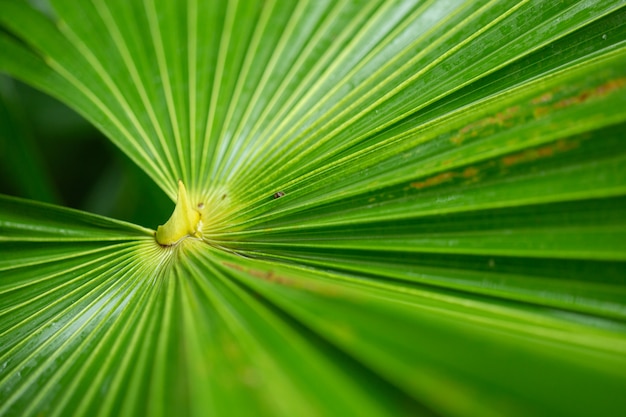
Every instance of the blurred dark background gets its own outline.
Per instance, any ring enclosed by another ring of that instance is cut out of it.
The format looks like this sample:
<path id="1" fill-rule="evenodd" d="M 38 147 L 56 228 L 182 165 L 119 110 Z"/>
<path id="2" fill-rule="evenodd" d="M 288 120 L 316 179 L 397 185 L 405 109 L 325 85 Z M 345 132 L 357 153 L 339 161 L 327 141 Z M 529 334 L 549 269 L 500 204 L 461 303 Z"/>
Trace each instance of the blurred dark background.
<path id="1" fill-rule="evenodd" d="M 173 204 L 157 186 L 102 134 L 74 111 L 56 100 L 13 79 L 0 75 L 0 193 L 67 206 L 131 222 L 155 229 L 157 225 L 165 223 L 173 208 Z"/>

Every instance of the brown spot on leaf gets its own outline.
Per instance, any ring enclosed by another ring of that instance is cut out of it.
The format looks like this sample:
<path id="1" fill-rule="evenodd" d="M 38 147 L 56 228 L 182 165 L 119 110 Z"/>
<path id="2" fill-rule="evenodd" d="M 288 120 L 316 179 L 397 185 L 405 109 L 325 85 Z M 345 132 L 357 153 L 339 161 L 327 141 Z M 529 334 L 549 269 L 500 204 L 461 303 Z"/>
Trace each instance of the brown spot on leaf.
<path id="1" fill-rule="evenodd" d="M 437 185 L 451 180 L 458 174 L 454 172 L 450 171 L 449 172 L 445 172 L 429 178 L 423 181 L 419 182 L 414 182 L 410 184 L 414 188 L 421 189 Z"/>
<path id="2" fill-rule="evenodd" d="M 523 151 L 502 157 L 501 162 L 504 166 L 508 167 L 537 160 L 540 159 L 550 157 L 557 153 L 565 152 L 578 147 L 579 146 L 578 142 L 563 140 L 556 141 L 557 142 L 537 148 L 527 149 Z"/>
<path id="3" fill-rule="evenodd" d="M 232 269 L 238 270 L 241 271 L 245 271 L 245 269 L 244 267 L 240 265 L 227 262 L 223 262 L 223 265 Z"/>
<path id="4" fill-rule="evenodd" d="M 594 88 L 584 90 L 577 95 L 565 98 L 553 104 L 551 107 L 556 110 L 566 108 L 575 105 L 583 103 L 591 99 L 597 98 L 605 96 L 614 91 L 626 86 L 626 77 L 611 80 Z"/>
<path id="5" fill-rule="evenodd" d="M 295 279 L 285 276 L 277 275 L 274 271 L 270 270 L 269 271 L 252 268 L 247 268 L 243 266 L 227 262 L 222 262 L 223 265 L 230 268 L 247 274 L 252 277 L 276 284 L 305 290 L 327 296 L 337 296 L 338 292 L 336 288 L 332 288 L 306 279 Z"/>
<path id="6" fill-rule="evenodd" d="M 465 139 L 478 136 L 479 132 L 485 128 L 494 126 L 503 127 L 507 127 L 512 125 L 511 119 L 515 117 L 519 112 L 521 108 L 517 105 L 506 109 L 492 116 L 490 116 L 469 124 L 460 129 L 457 134 L 450 139 L 451 143 L 458 145 L 462 144 Z"/>
<path id="7" fill-rule="evenodd" d="M 552 100 L 553 96 L 553 93 L 551 92 L 547 92 L 538 97 L 534 98 L 531 102 L 536 105 L 546 103 Z"/>
<path id="8" fill-rule="evenodd" d="M 464 178 L 471 178 L 476 176 L 479 172 L 479 171 L 477 168 L 473 167 L 467 167 L 463 172 L 463 174 L 462 174 Z"/>
<path id="9" fill-rule="evenodd" d="M 431 187 L 456 179 L 463 179 L 472 182 L 478 179 L 481 169 L 487 168 L 493 165 L 493 161 L 490 161 L 482 165 L 480 169 L 474 166 L 470 166 L 463 169 L 463 171 L 448 171 L 426 179 L 422 181 L 418 181 L 410 183 L 410 187 L 420 189 Z"/>
<path id="10" fill-rule="evenodd" d="M 544 106 L 540 107 L 538 107 L 533 110 L 533 116 L 537 119 L 542 117 L 550 113 L 550 107 Z"/>

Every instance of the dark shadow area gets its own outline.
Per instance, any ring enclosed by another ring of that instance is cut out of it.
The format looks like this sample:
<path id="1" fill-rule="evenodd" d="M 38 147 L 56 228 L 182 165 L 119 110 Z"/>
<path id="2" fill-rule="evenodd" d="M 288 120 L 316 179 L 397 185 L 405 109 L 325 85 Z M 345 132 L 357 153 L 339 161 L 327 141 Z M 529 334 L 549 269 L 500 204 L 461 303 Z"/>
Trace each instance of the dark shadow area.
<path id="1" fill-rule="evenodd" d="M 148 227 L 153 228 L 166 221 L 174 205 L 157 186 L 98 130 L 74 111 L 56 100 L 15 80 L 3 76 L 0 80 L 0 193 L 58 204 L 136 223 Z"/>

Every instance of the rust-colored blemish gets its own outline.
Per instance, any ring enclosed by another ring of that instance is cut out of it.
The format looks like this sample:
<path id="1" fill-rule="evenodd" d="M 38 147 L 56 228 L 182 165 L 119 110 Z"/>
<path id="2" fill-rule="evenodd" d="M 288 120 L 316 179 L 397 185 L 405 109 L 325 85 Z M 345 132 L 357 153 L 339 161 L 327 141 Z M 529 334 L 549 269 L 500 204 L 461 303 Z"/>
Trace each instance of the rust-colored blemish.
<path id="1" fill-rule="evenodd" d="M 223 266 L 224 265 L 232 269 L 239 270 L 239 271 L 243 271 L 246 269 L 242 266 L 237 264 L 233 264 L 228 262 L 223 262 Z"/>
<path id="2" fill-rule="evenodd" d="M 438 185 L 455 179 L 456 178 L 462 178 L 462 179 L 475 181 L 480 173 L 480 169 L 473 166 L 469 166 L 460 172 L 452 171 L 448 171 L 426 179 L 422 181 L 413 182 L 409 185 L 413 188 L 417 189 L 421 189 L 430 187 Z M 492 161 L 483 166 L 488 167 L 492 165 Z"/>
<path id="3" fill-rule="evenodd" d="M 460 135 L 456 135 L 450 139 L 450 142 L 455 145 L 459 145 L 462 143 L 463 139 L 464 138 Z"/>
<path id="4" fill-rule="evenodd" d="M 451 180 L 455 177 L 456 173 L 451 171 L 445 172 L 429 178 L 423 181 L 419 182 L 414 182 L 410 184 L 414 188 L 420 189 L 438 185 L 447 181 Z"/>
<path id="5" fill-rule="evenodd" d="M 520 152 L 502 157 L 501 162 L 505 167 L 509 167 L 515 165 L 553 156 L 556 153 L 565 152 L 578 147 L 580 143 L 572 141 L 560 140 L 554 143 L 537 148 L 528 149 Z"/>
<path id="6" fill-rule="evenodd" d="M 499 160 L 489 160 L 477 166 L 468 166 L 459 171 L 447 171 L 420 181 L 416 181 L 409 184 L 412 188 L 420 190 L 430 187 L 436 186 L 456 179 L 471 183 L 480 180 L 483 172 L 499 167 L 508 167 L 537 160 L 551 157 L 558 153 L 562 153 L 580 147 L 579 141 L 568 139 L 562 139 L 543 146 L 523 150 L 519 152 L 503 156 Z"/>
<path id="7" fill-rule="evenodd" d="M 566 98 L 559 101 L 552 105 L 552 109 L 561 109 L 586 102 L 588 100 L 605 96 L 616 90 L 626 86 L 626 77 L 624 78 L 619 78 L 611 80 L 594 88 L 585 90 L 575 96 Z"/>
<path id="8" fill-rule="evenodd" d="M 260 278 L 265 279 L 270 279 L 273 275 L 272 273 L 267 271 L 263 271 L 251 269 L 248 270 L 248 271 L 250 275 Z"/>
<path id="9" fill-rule="evenodd" d="M 474 167 L 467 167 L 463 172 L 462 174 L 464 178 L 471 178 L 476 176 L 479 172 L 480 171 L 476 168 Z"/>
<path id="10" fill-rule="evenodd" d="M 533 110 L 533 117 L 537 119 L 542 117 L 550 113 L 550 107 L 544 106 L 540 106 L 542 107 L 538 107 Z"/>
<path id="11" fill-rule="evenodd" d="M 597 87 L 594 91 L 599 95 L 605 95 L 615 90 L 622 88 L 626 85 L 626 77 L 618 78 L 617 79 L 611 80 Z"/>
<path id="12" fill-rule="evenodd" d="M 538 158 L 548 157 L 552 156 L 554 153 L 554 147 L 547 146 L 545 147 L 539 148 L 536 150 Z"/>
<path id="13" fill-rule="evenodd" d="M 547 92 L 538 97 L 534 98 L 531 102 L 536 105 L 546 103 L 552 100 L 553 96 L 553 93 L 551 92 Z"/>
<path id="14" fill-rule="evenodd" d="M 521 106 L 513 106 L 503 111 L 498 113 L 490 119 L 491 124 L 495 124 L 501 126 L 506 126 L 511 125 L 507 122 L 519 112 Z"/>
<path id="15" fill-rule="evenodd" d="M 268 271 L 252 268 L 247 268 L 240 265 L 234 264 L 227 262 L 222 262 L 223 265 L 230 268 L 247 274 L 255 278 L 261 279 L 265 281 L 281 285 L 304 290 L 327 296 L 337 296 L 338 292 L 336 289 L 327 287 L 307 280 L 296 280 L 288 277 L 275 274 L 272 270 Z"/>
<path id="16" fill-rule="evenodd" d="M 490 116 L 469 124 L 460 129 L 456 135 L 450 138 L 450 142 L 456 145 L 461 145 L 466 138 L 478 136 L 478 131 L 487 127 L 492 126 L 507 127 L 512 125 L 511 119 L 517 115 L 521 108 L 517 105 L 506 109 L 492 116 Z"/>

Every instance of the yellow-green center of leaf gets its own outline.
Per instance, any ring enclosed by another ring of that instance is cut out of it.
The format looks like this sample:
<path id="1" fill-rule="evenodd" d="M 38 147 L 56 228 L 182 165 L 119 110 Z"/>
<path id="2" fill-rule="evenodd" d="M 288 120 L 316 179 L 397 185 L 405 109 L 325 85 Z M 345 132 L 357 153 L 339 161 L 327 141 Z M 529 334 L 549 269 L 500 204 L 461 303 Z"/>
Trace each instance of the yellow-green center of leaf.
<path id="1" fill-rule="evenodd" d="M 158 227 L 156 233 L 156 239 L 159 244 L 167 246 L 173 245 L 185 237 L 201 237 L 201 232 L 202 224 L 200 212 L 196 210 L 191 203 L 183 182 L 179 180 L 179 185 L 177 201 L 175 208 L 170 218 L 165 224 Z"/>

